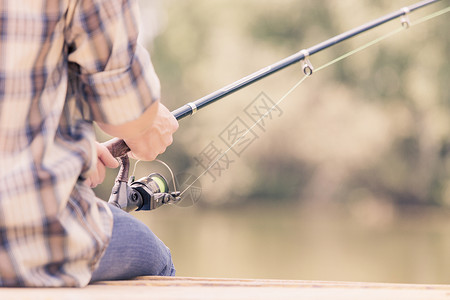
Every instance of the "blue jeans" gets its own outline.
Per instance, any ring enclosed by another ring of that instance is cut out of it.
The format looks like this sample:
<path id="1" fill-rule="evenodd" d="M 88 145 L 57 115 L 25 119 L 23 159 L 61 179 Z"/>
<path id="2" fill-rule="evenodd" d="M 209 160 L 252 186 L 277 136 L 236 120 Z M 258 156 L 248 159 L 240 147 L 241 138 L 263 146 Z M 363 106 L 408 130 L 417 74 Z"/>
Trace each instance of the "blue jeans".
<path id="1" fill-rule="evenodd" d="M 110 205 L 114 219 L 112 237 L 110 243 L 101 259 L 98 267 L 93 273 L 91 282 L 105 280 L 124 280 L 139 276 L 155 275 L 160 276 L 175 276 L 175 270 L 172 262 L 170 250 L 164 244 L 146 225 L 121 209 Z"/>

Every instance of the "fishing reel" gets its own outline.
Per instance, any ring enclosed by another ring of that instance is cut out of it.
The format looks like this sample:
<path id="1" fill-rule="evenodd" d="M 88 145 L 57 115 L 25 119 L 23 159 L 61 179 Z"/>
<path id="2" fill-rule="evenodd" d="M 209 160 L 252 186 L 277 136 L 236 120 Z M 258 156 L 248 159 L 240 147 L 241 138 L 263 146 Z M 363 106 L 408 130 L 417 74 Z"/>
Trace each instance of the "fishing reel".
<path id="1" fill-rule="evenodd" d="M 178 203 L 181 199 L 180 192 L 177 191 L 170 192 L 168 182 L 161 174 L 153 173 L 136 181 L 133 176 L 128 180 L 129 166 L 129 159 L 126 154 L 118 159 L 121 164 L 119 172 L 117 176 L 108 202 L 117 207 L 128 212 L 136 210 L 153 210 L 165 204 L 173 204 Z M 175 181 L 173 177 L 174 190 L 176 190 Z M 169 167 L 166 165 L 171 173 L 173 174 Z"/>

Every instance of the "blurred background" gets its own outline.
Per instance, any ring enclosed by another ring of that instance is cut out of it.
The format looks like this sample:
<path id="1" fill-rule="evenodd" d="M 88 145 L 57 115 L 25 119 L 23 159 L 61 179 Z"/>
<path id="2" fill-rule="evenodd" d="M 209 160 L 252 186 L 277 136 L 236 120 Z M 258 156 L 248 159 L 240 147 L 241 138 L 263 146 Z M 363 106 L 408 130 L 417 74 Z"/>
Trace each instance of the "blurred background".
<path id="1" fill-rule="evenodd" d="M 205 166 L 209 158 L 225 151 L 237 129 L 254 124 L 252 111 L 263 103 L 276 103 L 303 77 L 299 63 L 238 92 L 181 121 L 174 143 L 160 158 L 170 165 L 177 177 L 192 180 L 204 173 L 179 205 L 133 214 L 144 222 L 171 248 L 178 276 L 365 281 L 421 283 L 450 283 L 450 72 L 449 63 L 450 43 L 448 14 L 416 26 L 316 73 L 298 87 L 264 119 L 264 125 L 256 126 L 243 144 L 231 151 L 205 174 Z M 163 103 L 172 110 L 201 97 L 266 66 L 354 27 L 416 2 L 412 0 L 347 0 L 343 1 L 283 0 L 213 0 L 141 0 L 143 41 L 150 52 L 161 81 Z M 310 57 L 315 68 L 401 26 L 397 20 Z M 156 163 L 140 162 L 135 175 L 143 176 L 156 171 L 170 179 L 168 171 Z M 95 189 L 98 196 L 108 199 L 117 170 L 111 170 L 104 184 Z M 449 5 L 447 0 L 410 14 L 411 22 Z M 100 139 L 109 139 L 99 132 Z"/>

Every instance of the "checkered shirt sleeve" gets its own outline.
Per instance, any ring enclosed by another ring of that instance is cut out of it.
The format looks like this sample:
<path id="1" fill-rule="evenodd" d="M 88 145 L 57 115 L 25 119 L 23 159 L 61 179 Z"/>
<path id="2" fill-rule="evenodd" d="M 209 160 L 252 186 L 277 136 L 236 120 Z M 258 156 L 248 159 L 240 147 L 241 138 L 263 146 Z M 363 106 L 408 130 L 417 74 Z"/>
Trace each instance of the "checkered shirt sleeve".
<path id="1" fill-rule="evenodd" d="M 95 1 L 81 1 L 74 11 L 73 19 L 67 39 L 69 47 L 69 61 L 80 67 L 78 74 L 83 96 L 87 101 L 94 120 L 110 124 L 119 124 L 138 118 L 151 103 L 159 98 L 160 88 L 158 79 L 154 71 L 147 51 L 137 42 L 138 34 L 138 6 L 132 1 L 120 1 L 99 0 Z"/>
<path id="2" fill-rule="evenodd" d="M 136 0 L 2 0 L 0 4 L 0 286 L 85 286 L 109 242 L 112 230 L 112 214 L 105 202 L 96 198 L 92 190 L 82 183 L 82 178 L 95 166 L 96 156 L 92 120 L 115 125 L 137 119 L 159 96 L 159 84 L 147 52 L 137 43 L 138 31 L 138 9 Z"/>

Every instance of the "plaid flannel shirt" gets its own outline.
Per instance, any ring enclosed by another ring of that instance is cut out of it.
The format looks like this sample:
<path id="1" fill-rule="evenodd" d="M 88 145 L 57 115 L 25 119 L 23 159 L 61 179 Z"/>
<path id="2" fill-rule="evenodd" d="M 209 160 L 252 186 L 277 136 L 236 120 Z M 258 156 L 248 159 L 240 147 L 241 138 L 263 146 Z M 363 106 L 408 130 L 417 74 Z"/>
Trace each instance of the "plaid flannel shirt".
<path id="1" fill-rule="evenodd" d="M 159 82 L 155 74 L 147 51 L 137 43 L 139 12 L 135 0 L 0 0 L 0 286 L 83 286 L 89 283 L 91 275 L 109 242 L 112 230 L 112 215 L 106 203 L 96 198 L 92 190 L 81 182 L 95 165 L 96 159 L 92 120 L 110 124 L 119 124 L 136 119 L 159 97 Z"/>

